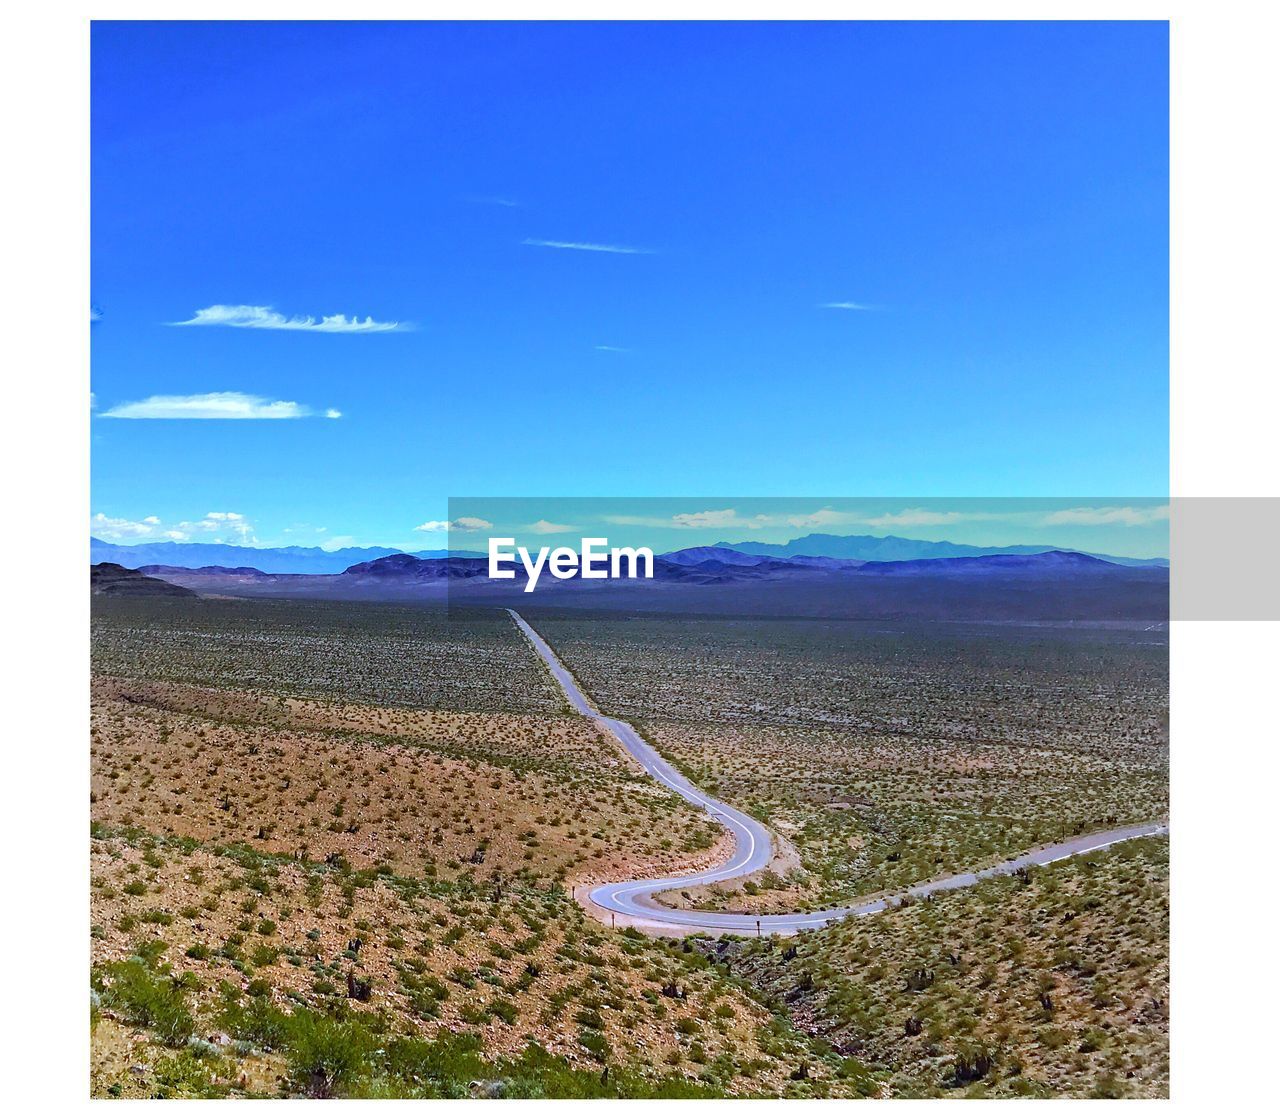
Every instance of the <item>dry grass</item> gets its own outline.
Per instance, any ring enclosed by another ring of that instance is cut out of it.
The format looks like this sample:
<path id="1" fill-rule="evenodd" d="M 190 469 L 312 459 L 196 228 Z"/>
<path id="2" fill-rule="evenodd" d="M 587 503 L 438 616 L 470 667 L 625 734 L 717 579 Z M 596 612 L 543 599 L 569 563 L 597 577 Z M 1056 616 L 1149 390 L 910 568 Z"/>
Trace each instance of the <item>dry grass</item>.
<path id="1" fill-rule="evenodd" d="M 563 696 L 523 640 L 513 639 L 510 619 L 501 611 L 411 607 L 385 604 L 308 601 L 133 598 L 129 599 L 94 598 L 93 669 L 100 674 L 337 699 L 344 702 L 443 710 L 553 713 L 565 711 Z"/>
<path id="2" fill-rule="evenodd" d="M 299 1070 L 301 1040 L 271 1037 L 280 1020 L 317 1021 L 329 1046 L 348 1044 L 352 1069 L 323 1089 L 388 1097 L 465 1091 L 467 1075 L 494 1074 L 518 1091 L 815 1096 L 990 1093 L 1159 1095 L 1167 1089 L 1167 844 L 1148 841 L 808 934 L 795 942 L 727 942 L 697 950 L 606 930 L 587 918 L 565 890 L 575 885 L 690 869 L 721 858 L 724 838 L 701 814 L 642 775 L 613 739 L 567 711 L 546 671 L 506 616 L 374 604 L 95 600 L 92 770 L 94 963 L 99 1003 L 93 1047 L 93 1092 L 126 1096 L 264 1096 L 316 1092 L 318 1079 Z M 1164 636 L 1073 630 L 900 629 L 844 623 L 577 617 L 532 617 L 604 710 L 629 718 L 700 783 L 770 822 L 799 856 L 752 881 L 671 900 L 762 912 L 822 903 L 994 859 L 1071 831 L 1162 813 L 1167 797 Z M 407 1037 L 440 1040 L 475 1034 L 482 1049 L 432 1078 L 393 1064 Z M 555 1064 L 524 1061 L 535 1043 Z"/>
<path id="3" fill-rule="evenodd" d="M 903 626 L 834 621 L 711 620 L 707 619 L 550 615 L 534 619 L 604 709 L 633 719 L 655 745 L 702 787 L 768 822 L 798 852 L 800 871 L 759 873 L 748 880 L 666 895 L 669 903 L 760 912 L 812 909 L 992 862 L 1075 833 L 1163 816 L 1168 805 L 1167 648 L 1164 635 L 1128 630 L 963 625 Z"/>
<path id="4" fill-rule="evenodd" d="M 304 1006 L 339 1016 L 357 1011 L 379 1035 L 432 1037 L 471 1032 L 481 1037 L 486 1058 L 517 1054 L 533 1040 L 572 1065 L 600 1071 L 606 1061 L 656 1081 L 674 1072 L 707 1079 L 731 1093 L 781 1093 L 799 1062 L 809 1060 L 820 1079 L 827 1065 L 815 1062 L 803 1038 L 777 1028 L 775 1017 L 694 954 L 634 935 L 612 934 L 593 925 L 561 890 L 444 884 L 263 856 L 250 850 L 154 837 L 138 830 L 98 827 L 92 846 L 93 957 L 98 968 L 141 953 L 157 972 L 181 977 L 197 1034 L 212 1040 L 215 1078 L 227 1089 L 271 1094 L 292 1089 L 282 1064 L 259 1040 L 237 1043 L 237 1012 L 264 1001 L 291 1011 Z M 142 1074 L 122 1073 L 120 1014 L 108 1011 L 93 1084 L 97 1094 L 120 1082 L 125 1093 L 156 1091 L 155 1068 L 171 1054 L 140 1028 L 124 1046 Z"/>
<path id="5" fill-rule="evenodd" d="M 892 1069 L 887 1089 L 896 1096 L 955 1094 L 1166 1097 L 1168 1093 L 1168 903 L 1168 839 L 1147 839 L 976 886 L 806 934 L 791 944 L 750 944 L 732 967 L 785 1003 L 800 1024 L 844 1050 Z"/>
<path id="6" fill-rule="evenodd" d="M 314 611 L 297 603 L 217 603 L 212 613 L 160 613 L 145 601 L 110 606 L 96 634 L 92 701 L 93 945 L 100 1004 L 94 1043 L 94 1093 L 127 1096 L 279 1095 L 317 1088 L 292 1065 L 289 1044 L 256 1019 L 272 1012 L 378 1037 L 377 1051 L 400 1050 L 406 1037 L 479 1036 L 480 1054 L 461 1060 L 513 1060 L 501 1073 L 511 1089 L 814 1095 L 867 1089 L 868 1076 L 851 1077 L 692 950 L 598 927 L 572 900 L 567 887 L 653 871 L 681 871 L 720 859 L 723 835 L 683 801 L 647 778 L 608 734 L 540 699 L 546 673 L 507 617 L 494 629 L 486 618 L 455 653 L 426 638 L 426 654 L 449 659 L 444 675 L 469 672 L 461 700 L 425 709 L 410 704 L 421 654 L 385 683 L 400 705 L 354 700 L 324 681 L 337 643 L 349 637 L 360 655 L 409 630 L 443 623 L 394 611 Z M 361 1051 L 360 1074 L 339 1091 L 408 1094 L 458 1090 L 457 1075 L 422 1082 Z M 524 1064 L 532 1044 L 559 1062 Z M 261 647 L 265 665 L 248 671 L 250 650 Z M 108 666 L 137 668 L 130 677 L 107 672 Z"/>
<path id="7" fill-rule="evenodd" d="M 92 731 L 92 815 L 98 821 L 208 842 L 244 843 L 256 849 L 312 861 L 341 856 L 357 867 L 386 864 L 398 873 L 434 878 L 523 879 L 533 883 L 616 879 L 657 865 L 673 871 L 715 859 L 719 834 L 690 806 L 630 768 L 621 749 L 585 719 L 386 710 L 155 683 L 101 678 L 94 687 Z"/>

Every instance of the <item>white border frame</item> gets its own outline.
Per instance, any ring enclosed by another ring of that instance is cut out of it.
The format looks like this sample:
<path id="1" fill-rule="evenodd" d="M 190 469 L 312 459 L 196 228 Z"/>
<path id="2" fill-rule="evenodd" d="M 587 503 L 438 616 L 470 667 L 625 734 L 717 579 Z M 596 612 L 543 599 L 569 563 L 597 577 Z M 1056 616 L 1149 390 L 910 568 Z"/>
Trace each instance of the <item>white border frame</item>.
<path id="1" fill-rule="evenodd" d="M 2 48 L 9 163 L 5 194 L 6 437 L 2 443 L 10 486 L 5 560 L 9 604 L 18 618 L 6 631 L 12 681 L 5 725 L 14 811 L 7 813 L 9 991 L 2 1023 L 21 1038 L 8 1046 L 7 1103 L 85 1105 L 88 1044 L 85 988 L 88 876 L 85 844 L 88 602 L 84 589 L 88 506 L 88 18 L 637 18 L 1171 19 L 1173 148 L 1172 289 L 1172 496 L 1278 495 L 1274 426 L 1278 408 L 1273 332 L 1280 176 L 1275 151 L 1277 9 L 1228 0 L 1209 5 L 1170 3 L 705 3 L 437 3 L 430 6 L 372 0 L 357 9 L 328 0 L 209 4 L 70 2 L 49 11 L 30 4 L 11 14 Z M 1173 625 L 1174 954 L 1173 1104 L 1252 1107 L 1270 1087 L 1274 937 L 1261 909 L 1268 904 L 1275 788 L 1277 624 L 1178 622 Z M 630 1112 L 656 1112 L 657 1103 L 637 1103 Z M 700 1104 L 778 1106 L 784 1102 Z"/>

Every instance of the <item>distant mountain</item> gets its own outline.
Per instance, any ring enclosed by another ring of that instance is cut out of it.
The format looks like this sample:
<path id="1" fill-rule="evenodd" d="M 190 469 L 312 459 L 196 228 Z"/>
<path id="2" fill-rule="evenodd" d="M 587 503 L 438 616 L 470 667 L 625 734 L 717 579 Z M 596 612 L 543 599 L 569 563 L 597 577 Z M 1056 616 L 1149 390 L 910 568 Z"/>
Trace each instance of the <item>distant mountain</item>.
<path id="1" fill-rule="evenodd" d="M 228 544 L 167 542 L 126 545 L 110 543 L 91 537 L 90 559 L 92 563 L 111 562 L 133 569 L 149 566 L 170 566 L 189 570 L 209 566 L 229 568 L 252 568 L 267 574 L 339 574 L 354 564 L 401 553 L 396 549 L 384 547 L 344 548 L 329 551 L 318 547 L 300 547 L 259 548 Z M 414 557 L 431 559 L 450 556 L 450 552 L 443 550 L 416 552 Z M 479 557 L 479 552 L 452 552 L 456 556 Z"/>
<path id="2" fill-rule="evenodd" d="M 1071 577 L 1082 572 L 1102 572 L 1120 569 L 1117 564 L 1076 552 L 1050 551 L 1024 555 L 985 555 L 883 562 L 865 562 L 818 557 L 770 558 L 723 548 L 691 548 L 655 557 L 653 581 L 705 585 L 850 576 L 947 577 L 1028 574 L 1043 577 Z M 336 580 L 336 584 L 419 584 L 461 579 L 477 579 L 501 589 L 503 583 L 490 583 L 486 558 L 443 558 L 423 559 L 407 554 L 395 554 L 351 566 Z M 549 577 L 540 584 L 547 588 L 553 583 Z M 555 581 L 578 582 L 580 577 Z"/>
<path id="3" fill-rule="evenodd" d="M 670 563 L 678 565 L 694 565 L 707 561 L 727 562 L 739 565 L 755 565 L 764 560 L 764 555 L 751 554 L 725 546 L 693 547 L 665 553 L 659 557 Z"/>
<path id="4" fill-rule="evenodd" d="M 852 535 L 848 536 L 814 533 L 779 545 L 752 541 L 733 543 L 722 542 L 707 550 L 722 549 L 746 554 L 782 558 L 801 556 L 817 556 L 875 562 L 887 562 L 994 555 L 1030 555 L 1063 550 L 1051 545 L 1017 545 L 984 547 L 940 541 L 918 540 L 895 536 Z M 1168 567 L 1168 560 L 1162 558 L 1140 559 L 1102 554 L 1091 554 L 1095 558 L 1125 566 L 1145 566 Z"/>
<path id="5" fill-rule="evenodd" d="M 487 558 L 450 556 L 424 558 L 416 555 L 398 553 L 353 565 L 342 573 L 343 581 L 397 580 L 403 582 L 429 582 L 446 580 L 452 578 L 469 578 L 487 576 Z"/>
<path id="6" fill-rule="evenodd" d="M 201 593 L 237 597 L 305 598 L 314 600 L 450 602 L 486 605 L 553 605 L 561 607 L 758 616 L 969 621 L 1084 622 L 1163 622 L 1168 616 L 1169 574 L 1168 568 L 1125 566 L 1078 553 L 1051 550 L 1028 555 L 987 555 L 887 562 L 861 562 L 800 555 L 789 558 L 771 558 L 722 549 L 709 558 L 687 553 L 655 557 L 653 580 L 540 579 L 535 595 L 524 595 L 522 578 L 497 581 L 487 578 L 487 558 L 425 558 L 399 553 L 356 564 L 339 574 L 267 574 L 253 569 L 195 570 L 175 567 L 161 577 Z"/>
<path id="7" fill-rule="evenodd" d="M 754 566 L 766 561 L 767 556 L 725 547 L 694 547 L 666 553 L 657 557 L 675 565 L 692 566 L 707 562 L 716 562 L 739 567 Z M 846 559 L 808 555 L 786 556 L 786 562 L 791 565 L 829 569 L 851 568 L 861 564 L 860 560 Z"/>
<path id="8" fill-rule="evenodd" d="M 1120 564 L 1082 553 L 1063 551 L 1048 551 L 1034 554 L 1001 554 L 864 563 L 856 570 L 859 576 L 965 576 L 1033 574 L 1039 576 L 1056 574 L 1066 577 L 1079 573 L 1103 572 L 1109 569 L 1117 569 Z"/>
<path id="9" fill-rule="evenodd" d="M 249 577 L 266 577 L 265 572 L 253 567 L 230 567 L 216 566 L 186 567 L 166 565 L 151 565 L 138 568 L 140 573 L 160 576 L 179 573 L 186 574 L 221 575 L 233 575 Z"/>
<path id="10" fill-rule="evenodd" d="M 116 597 L 127 596 L 157 596 L 194 598 L 198 596 L 194 591 L 113 563 L 101 563 L 90 566 L 91 595 Z"/>

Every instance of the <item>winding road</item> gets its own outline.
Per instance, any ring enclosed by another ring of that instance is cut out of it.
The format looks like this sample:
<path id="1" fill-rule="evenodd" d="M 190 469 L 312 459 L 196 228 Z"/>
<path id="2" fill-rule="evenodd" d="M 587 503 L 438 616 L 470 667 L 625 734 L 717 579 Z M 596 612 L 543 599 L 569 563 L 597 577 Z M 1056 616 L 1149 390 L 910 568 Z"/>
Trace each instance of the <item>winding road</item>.
<path id="1" fill-rule="evenodd" d="M 815 912 L 763 916 L 669 908 L 655 901 L 654 895 L 675 888 L 687 888 L 740 877 L 764 868 L 774 856 L 771 836 L 762 822 L 702 792 L 660 755 L 628 722 L 607 716 L 597 710 L 542 636 L 516 610 L 507 610 L 554 676 L 572 708 L 610 732 L 653 778 L 699 808 L 732 833 L 735 849 L 725 863 L 708 870 L 668 877 L 602 884 L 590 889 L 589 902 L 599 910 L 623 917 L 625 923 L 658 933 L 679 934 L 714 932 L 748 934 L 792 934 L 850 916 L 878 913 L 905 896 L 919 897 L 973 885 L 982 879 L 1099 850 L 1130 839 L 1169 833 L 1166 821 L 1143 823 L 1073 837 L 985 868 L 914 885 L 888 896 Z"/>

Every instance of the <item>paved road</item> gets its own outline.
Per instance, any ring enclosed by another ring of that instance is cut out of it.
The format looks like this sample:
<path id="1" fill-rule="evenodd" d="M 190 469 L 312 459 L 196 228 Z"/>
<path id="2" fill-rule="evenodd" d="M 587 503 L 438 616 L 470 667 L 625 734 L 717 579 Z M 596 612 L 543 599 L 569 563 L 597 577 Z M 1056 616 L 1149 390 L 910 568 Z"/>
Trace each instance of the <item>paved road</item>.
<path id="1" fill-rule="evenodd" d="M 790 934 L 854 915 L 875 914 L 906 894 L 918 898 L 935 893 L 969 886 L 986 877 L 1011 873 L 1021 868 L 1048 864 L 1084 853 L 1096 851 L 1129 839 L 1168 833 L 1167 822 L 1143 823 L 1074 837 L 973 872 L 966 872 L 913 886 L 888 896 L 815 912 L 763 916 L 670 909 L 656 902 L 654 895 L 670 889 L 704 885 L 745 875 L 766 867 L 772 856 L 772 841 L 763 823 L 699 790 L 659 754 L 629 723 L 604 715 L 596 709 L 544 639 L 514 610 L 507 610 L 549 668 L 573 708 L 612 733 L 651 776 L 712 817 L 732 833 L 735 843 L 730 859 L 713 869 L 670 877 L 598 885 L 589 894 L 593 904 L 638 925 L 673 932 L 715 931 L 748 934 Z"/>

